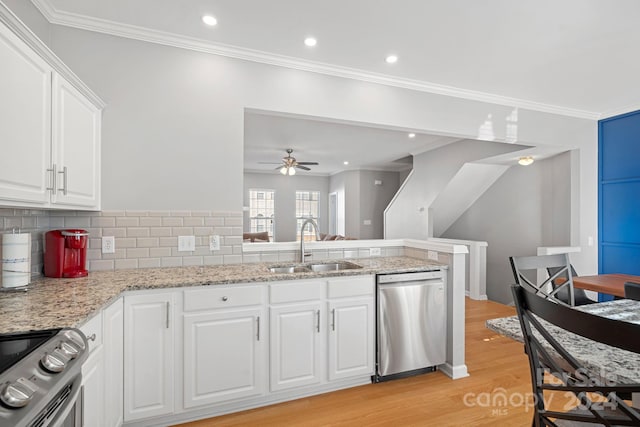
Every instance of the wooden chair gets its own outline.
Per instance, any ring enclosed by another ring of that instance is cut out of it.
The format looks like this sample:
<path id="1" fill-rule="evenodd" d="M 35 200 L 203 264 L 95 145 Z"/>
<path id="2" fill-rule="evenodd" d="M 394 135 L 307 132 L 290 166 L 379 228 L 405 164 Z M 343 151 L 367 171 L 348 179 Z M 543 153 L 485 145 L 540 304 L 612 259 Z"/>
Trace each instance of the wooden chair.
<path id="1" fill-rule="evenodd" d="M 575 306 L 575 301 L 573 279 L 568 254 L 556 254 L 553 255 L 509 257 L 512 270 L 516 284 L 524 287 L 532 291 L 538 295 L 562 305 L 569 306 Z M 539 269 L 546 270 L 550 268 L 554 269 L 555 273 L 538 283 L 537 277 L 537 273 Z"/>
<path id="2" fill-rule="evenodd" d="M 624 287 L 625 294 L 625 298 L 630 299 L 636 300 L 640 301 L 640 285 L 639 283 L 629 282 L 625 282 Z"/>
<path id="3" fill-rule="evenodd" d="M 601 317 L 557 304 L 526 290 L 522 286 L 512 285 L 512 291 L 525 343 L 525 350 L 528 356 L 534 397 L 535 411 L 532 426 L 569 426 L 592 425 L 617 426 L 640 426 L 640 411 L 626 403 L 620 396 L 640 391 L 640 384 L 618 384 L 612 374 L 603 379 L 600 373 L 592 373 L 578 362 L 552 335 L 540 320 L 540 318 L 556 326 L 589 339 L 629 351 L 640 353 L 640 340 L 629 338 L 640 336 L 640 325 Z M 563 411 L 547 409 L 547 403 L 553 401 L 552 395 L 567 397 L 567 393 L 574 396 L 580 407 Z M 601 401 L 593 401 L 594 394 L 598 394 Z"/>

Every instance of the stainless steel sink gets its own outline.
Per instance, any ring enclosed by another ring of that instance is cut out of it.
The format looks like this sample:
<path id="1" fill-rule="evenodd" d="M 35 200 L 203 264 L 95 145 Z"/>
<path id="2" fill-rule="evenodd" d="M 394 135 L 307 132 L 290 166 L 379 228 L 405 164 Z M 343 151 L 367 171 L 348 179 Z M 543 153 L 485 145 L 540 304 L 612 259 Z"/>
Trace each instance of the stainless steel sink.
<path id="1" fill-rule="evenodd" d="M 359 269 L 363 267 L 352 262 L 344 261 L 336 262 L 320 263 L 322 262 L 313 263 L 290 265 L 275 265 L 267 268 L 271 273 L 282 274 L 289 274 L 300 273 L 317 272 L 338 271 L 342 270 Z"/>
<path id="2" fill-rule="evenodd" d="M 301 273 L 307 273 L 311 271 L 309 267 L 302 265 L 291 265 L 289 266 L 275 266 L 269 267 L 269 271 L 272 273 L 284 274 Z"/>
<path id="3" fill-rule="evenodd" d="M 350 262 L 344 261 L 345 262 L 321 263 L 314 263 L 306 264 L 311 271 L 315 272 L 336 271 L 342 270 L 359 269 L 363 267 L 361 266 Z"/>

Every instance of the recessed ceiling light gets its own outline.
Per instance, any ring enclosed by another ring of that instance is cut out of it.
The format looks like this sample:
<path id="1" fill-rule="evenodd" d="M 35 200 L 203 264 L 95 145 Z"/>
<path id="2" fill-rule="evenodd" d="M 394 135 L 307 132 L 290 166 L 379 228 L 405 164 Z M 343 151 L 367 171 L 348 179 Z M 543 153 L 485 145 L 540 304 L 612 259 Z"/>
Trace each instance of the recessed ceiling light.
<path id="1" fill-rule="evenodd" d="M 386 57 L 385 61 L 390 64 L 396 63 L 398 59 L 399 58 L 395 55 L 390 55 Z"/>
<path id="2" fill-rule="evenodd" d="M 317 42 L 317 40 L 313 37 L 307 37 L 304 41 L 305 45 L 309 47 L 313 47 L 316 46 Z"/>
<path id="3" fill-rule="evenodd" d="M 344 165 L 348 165 L 349 163 L 349 161 L 344 161 L 343 163 Z"/>
<path id="4" fill-rule="evenodd" d="M 407 135 L 409 136 L 407 137 L 412 139 L 416 137 L 416 134 L 414 133 L 410 133 Z"/>
<path id="5" fill-rule="evenodd" d="M 526 166 L 530 165 L 534 162 L 534 158 L 531 156 L 523 156 L 518 159 L 518 163 L 521 165 Z"/>
<path id="6" fill-rule="evenodd" d="M 217 20 L 214 16 L 210 15 L 205 15 L 202 17 L 202 21 L 206 24 L 210 26 L 214 26 L 217 24 Z"/>

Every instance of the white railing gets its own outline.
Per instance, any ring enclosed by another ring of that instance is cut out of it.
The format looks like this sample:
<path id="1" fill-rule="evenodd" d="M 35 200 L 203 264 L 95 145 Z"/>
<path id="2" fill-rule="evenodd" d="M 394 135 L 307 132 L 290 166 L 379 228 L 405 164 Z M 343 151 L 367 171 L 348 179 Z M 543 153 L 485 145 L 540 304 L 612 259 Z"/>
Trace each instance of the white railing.
<path id="1" fill-rule="evenodd" d="M 428 241 L 462 245 L 467 246 L 469 253 L 466 262 L 466 271 L 467 273 L 465 291 L 470 298 L 476 300 L 487 300 L 486 287 L 486 249 L 489 243 L 482 241 L 461 240 L 455 239 L 429 238 Z"/>

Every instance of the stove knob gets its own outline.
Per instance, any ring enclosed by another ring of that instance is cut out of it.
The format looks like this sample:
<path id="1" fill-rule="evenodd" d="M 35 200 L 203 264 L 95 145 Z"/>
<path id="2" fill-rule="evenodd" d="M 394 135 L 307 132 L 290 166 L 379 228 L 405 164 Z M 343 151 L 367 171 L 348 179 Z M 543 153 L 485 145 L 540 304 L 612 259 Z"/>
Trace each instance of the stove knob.
<path id="1" fill-rule="evenodd" d="M 61 353 L 69 359 L 74 359 L 78 356 L 81 351 L 81 349 L 74 343 L 70 341 L 62 341 L 58 349 Z"/>
<path id="2" fill-rule="evenodd" d="M 81 351 L 85 351 L 86 347 L 85 341 L 78 331 L 71 329 L 63 331 L 63 336 L 69 341 L 75 345 Z"/>
<path id="3" fill-rule="evenodd" d="M 56 350 L 52 353 L 47 353 L 42 357 L 41 362 L 43 368 L 48 371 L 52 373 L 57 373 L 61 372 L 65 369 L 66 363 L 65 359 L 60 352 Z"/>
<path id="4" fill-rule="evenodd" d="M 0 394 L 0 399 L 3 403 L 12 408 L 20 408 L 26 406 L 31 400 L 37 388 L 22 377 L 15 382 L 7 384 L 2 390 Z"/>

